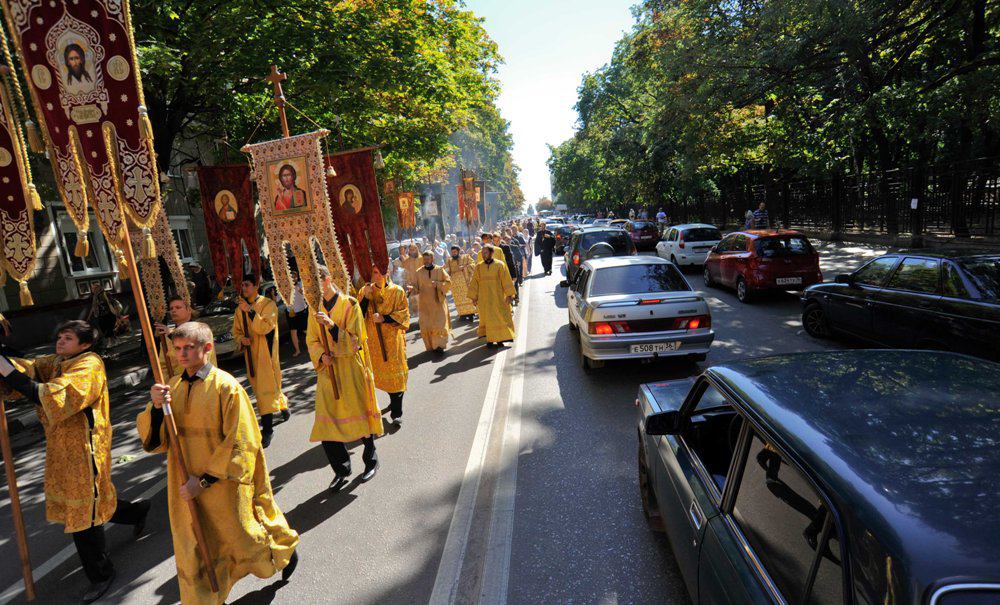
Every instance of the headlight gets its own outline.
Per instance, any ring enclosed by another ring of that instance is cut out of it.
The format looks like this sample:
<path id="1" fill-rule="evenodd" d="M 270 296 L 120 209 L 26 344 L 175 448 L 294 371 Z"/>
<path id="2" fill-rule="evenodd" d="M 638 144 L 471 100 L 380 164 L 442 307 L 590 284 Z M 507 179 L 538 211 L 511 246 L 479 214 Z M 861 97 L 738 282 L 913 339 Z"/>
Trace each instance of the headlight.
<path id="1" fill-rule="evenodd" d="M 214 341 L 217 343 L 222 343 L 227 342 L 233 340 L 233 336 L 231 332 L 226 332 L 215 337 Z"/>

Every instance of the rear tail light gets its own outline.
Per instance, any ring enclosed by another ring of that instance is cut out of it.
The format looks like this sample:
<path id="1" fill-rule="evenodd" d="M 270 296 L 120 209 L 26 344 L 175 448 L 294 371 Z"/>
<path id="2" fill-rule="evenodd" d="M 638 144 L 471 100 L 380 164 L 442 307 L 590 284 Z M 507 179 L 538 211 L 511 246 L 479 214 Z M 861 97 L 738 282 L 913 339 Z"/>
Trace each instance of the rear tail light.
<path id="1" fill-rule="evenodd" d="M 609 335 L 630 333 L 631 329 L 627 322 L 593 322 L 588 324 L 588 333 L 595 335 Z"/>
<path id="2" fill-rule="evenodd" d="M 573 264 L 578 266 L 580 263 L 580 252 L 575 250 L 572 256 L 572 260 Z"/>
<path id="3" fill-rule="evenodd" d="M 682 232 L 679 238 L 679 247 L 680 249 L 684 249 L 685 248 L 684 237 L 683 239 L 683 234 Z"/>
<path id="4" fill-rule="evenodd" d="M 710 328 L 711 326 L 711 315 L 701 315 L 697 316 L 684 318 L 678 318 L 675 322 L 675 329 L 681 329 L 690 330 Z"/>
<path id="5" fill-rule="evenodd" d="M 644 299 L 639 302 L 639 305 L 647 305 L 658 304 L 664 301 L 660 299 Z"/>

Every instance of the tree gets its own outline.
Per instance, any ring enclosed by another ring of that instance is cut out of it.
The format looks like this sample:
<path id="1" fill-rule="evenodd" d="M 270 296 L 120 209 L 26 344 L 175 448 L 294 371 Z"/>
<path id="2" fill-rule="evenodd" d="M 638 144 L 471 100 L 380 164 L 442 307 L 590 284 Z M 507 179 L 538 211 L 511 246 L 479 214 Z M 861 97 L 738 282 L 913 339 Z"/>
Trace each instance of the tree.
<path id="1" fill-rule="evenodd" d="M 554 204 L 552 200 L 546 197 L 542 197 L 538 199 L 535 205 L 538 211 L 549 210 L 551 211 L 554 207 Z"/>

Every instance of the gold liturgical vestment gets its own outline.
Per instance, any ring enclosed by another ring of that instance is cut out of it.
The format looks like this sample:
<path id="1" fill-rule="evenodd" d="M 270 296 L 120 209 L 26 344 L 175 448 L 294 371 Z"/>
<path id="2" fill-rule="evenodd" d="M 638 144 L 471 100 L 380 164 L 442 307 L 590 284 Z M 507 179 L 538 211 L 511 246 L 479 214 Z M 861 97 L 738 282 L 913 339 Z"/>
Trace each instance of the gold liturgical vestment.
<path id="1" fill-rule="evenodd" d="M 259 295 L 253 303 L 251 313 L 245 313 L 238 308 L 235 313 L 232 333 L 237 342 L 247 335 L 244 325 L 249 326 L 250 348 L 253 368 L 248 368 L 247 375 L 256 397 L 257 409 L 262 416 L 288 409 L 287 399 L 281 389 L 281 370 L 279 362 L 278 337 L 278 310 L 274 301 L 266 297 Z"/>
<path id="2" fill-rule="evenodd" d="M 181 600 L 185 604 L 223 604 L 236 581 L 250 574 L 263 578 L 269 578 L 287 565 L 299 539 L 274 501 L 256 416 L 246 391 L 233 376 L 217 368 L 206 366 L 198 373 L 204 377 L 190 383 L 179 376 L 171 378 L 172 409 L 189 474 L 197 476 L 208 474 L 220 479 L 196 497 L 197 508 L 220 588 L 219 593 L 212 593 L 192 529 L 189 506 L 179 495 L 179 488 L 188 478 L 180 476 L 175 450 L 169 445 L 164 424 L 154 427 L 161 414 L 153 411 L 151 402 L 137 418 L 137 429 L 145 451 L 167 454 L 167 482 L 169 514 Z"/>
<path id="3" fill-rule="evenodd" d="M 508 270 L 504 263 L 495 261 L 489 264 L 483 262 L 476 265 L 470 288 L 470 296 L 476 300 L 479 313 L 479 326 L 477 332 L 478 336 L 485 336 L 487 341 L 492 343 L 512 341 L 515 335 L 511 306 L 507 303 L 506 297 L 515 295 L 515 289 Z"/>
<path id="4" fill-rule="evenodd" d="M 103 361 L 97 353 L 85 352 L 71 358 L 50 355 L 29 359 L 12 359 L 13 366 L 41 384 L 40 395 L 41 405 L 36 405 L 36 411 L 44 430 L 46 443 L 44 487 L 47 521 L 62 524 L 66 533 L 77 532 L 107 522 L 116 510 L 116 491 L 111 479 L 111 449 L 112 429 L 109 417 L 109 394 Z M 15 399 L 21 396 L 0 382 L 0 396 L 6 400 Z M 88 416 L 94 420 L 92 429 Z"/>
<path id="5" fill-rule="evenodd" d="M 416 272 L 423 264 L 422 258 L 419 256 L 415 257 L 409 256 L 402 260 L 401 264 L 404 270 L 405 280 L 406 280 L 405 285 L 412 286 L 415 284 Z"/>
<path id="6" fill-rule="evenodd" d="M 476 305 L 472 303 L 468 293 L 470 283 L 474 269 L 474 264 L 470 256 L 462 253 L 457 260 L 449 256 L 444 267 L 451 278 L 451 290 L 457 311 L 459 316 L 475 315 L 477 311 Z"/>
<path id="7" fill-rule="evenodd" d="M 336 324 L 336 328 L 327 328 L 319 324 L 312 312 L 309 318 L 306 340 L 311 360 L 317 372 L 316 409 L 310 442 L 331 441 L 349 443 L 370 435 L 381 435 L 383 431 L 381 415 L 376 399 L 364 324 L 359 303 L 349 296 L 337 295 L 331 300 L 325 300 L 326 313 Z M 334 360 L 333 367 L 340 398 L 335 397 L 329 368 L 320 367 L 320 359 L 326 350 L 321 339 L 325 339 L 326 346 Z"/>
<path id="8" fill-rule="evenodd" d="M 418 301 L 419 326 L 426 350 L 432 350 L 447 347 L 450 334 L 450 316 L 447 305 L 447 293 L 450 288 L 450 277 L 442 267 L 434 266 L 430 271 L 421 266 L 416 275 L 414 288 Z"/>
<path id="9" fill-rule="evenodd" d="M 387 281 L 383 289 L 371 284 L 362 289 L 362 299 L 361 304 L 364 316 L 375 386 L 379 389 L 389 393 L 402 392 L 406 390 L 408 375 L 408 362 L 406 352 L 405 335 L 410 323 L 408 304 L 406 295 L 402 288 Z M 379 313 L 385 319 L 382 324 L 375 324 L 373 311 Z M 385 345 L 385 359 L 378 336 L 379 325 Z"/>

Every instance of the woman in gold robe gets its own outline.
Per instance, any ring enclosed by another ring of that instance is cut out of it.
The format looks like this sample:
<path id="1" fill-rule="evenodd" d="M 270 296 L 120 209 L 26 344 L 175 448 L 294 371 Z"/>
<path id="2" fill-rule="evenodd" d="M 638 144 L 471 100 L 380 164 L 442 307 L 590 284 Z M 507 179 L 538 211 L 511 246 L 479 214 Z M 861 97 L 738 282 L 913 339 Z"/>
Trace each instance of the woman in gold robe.
<path id="1" fill-rule="evenodd" d="M 508 270 L 504 263 L 492 259 L 496 249 L 492 244 L 483 247 L 484 261 L 476 266 L 470 285 L 470 296 L 477 305 L 479 312 L 479 326 L 476 334 L 486 337 L 488 347 L 513 340 L 515 335 L 511 305 L 516 291 Z"/>
<path id="2" fill-rule="evenodd" d="M 151 401 L 137 418 L 137 430 L 146 452 L 167 454 L 167 483 L 169 515 L 181 600 L 185 605 L 218 605 L 224 603 L 234 583 L 249 574 L 265 579 L 282 570 L 282 580 L 287 580 L 297 563 L 298 534 L 290 527 L 274 499 L 261 443 L 261 435 L 249 397 L 237 379 L 207 362 L 207 351 L 212 348 L 212 330 L 203 323 L 189 322 L 171 332 L 171 341 L 185 369 L 183 373 L 170 379 L 168 385 L 158 384 L 151 389 Z M 196 541 L 187 500 L 194 500 L 220 591 L 213 594 Z M 163 404 L 169 402 L 189 475 L 180 475 L 177 448 L 169 441 L 164 424 Z"/>
<path id="3" fill-rule="evenodd" d="M 258 294 L 257 277 L 248 273 L 241 282 L 241 294 L 234 317 L 232 334 L 243 351 L 247 366 L 247 374 L 256 398 L 257 408 L 261 418 L 263 448 L 269 447 L 273 434 L 273 415 L 279 412 L 283 420 L 287 420 L 289 415 L 287 398 L 282 392 L 278 337 L 278 310 L 274 301 Z"/>
<path id="4" fill-rule="evenodd" d="M 402 424 L 402 403 L 407 384 L 408 372 L 405 337 L 410 321 L 406 295 L 403 289 L 389 281 L 378 266 L 372 266 L 372 283 L 363 287 L 360 293 L 360 303 L 365 322 L 366 332 L 369 336 L 369 347 L 375 387 L 389 394 L 390 400 L 389 411 L 391 420 L 398 426 Z"/>
<path id="5" fill-rule="evenodd" d="M 450 336 L 450 316 L 447 305 L 447 293 L 450 289 L 451 281 L 447 272 L 442 267 L 433 265 L 434 253 L 428 250 L 423 253 L 423 266 L 418 270 L 413 290 L 417 295 L 418 302 L 420 331 L 427 351 L 443 352 L 447 346 Z"/>
<path id="6" fill-rule="evenodd" d="M 351 473 L 351 464 L 347 444 L 360 440 L 364 447 L 362 458 L 366 466 L 360 480 L 365 483 L 374 477 L 379 465 L 373 437 L 383 434 L 381 414 L 377 403 L 364 322 L 360 305 L 357 300 L 336 290 L 328 268 L 320 265 L 319 272 L 323 290 L 323 308 L 310 316 L 307 331 L 307 347 L 314 367 L 317 373 L 316 410 L 310 441 L 321 443 L 335 476 L 330 488 L 335 491 L 343 487 Z"/>
<path id="7" fill-rule="evenodd" d="M 450 250 L 451 254 L 444 266 L 452 281 L 451 290 L 458 315 L 463 318 L 471 319 L 477 312 L 476 306 L 472 302 L 468 294 L 468 290 L 474 268 L 474 264 L 470 256 L 464 253 L 459 246 L 453 245 Z"/>

